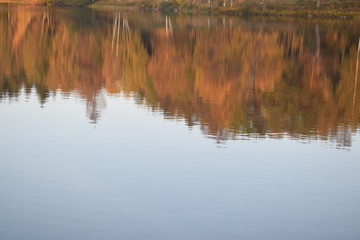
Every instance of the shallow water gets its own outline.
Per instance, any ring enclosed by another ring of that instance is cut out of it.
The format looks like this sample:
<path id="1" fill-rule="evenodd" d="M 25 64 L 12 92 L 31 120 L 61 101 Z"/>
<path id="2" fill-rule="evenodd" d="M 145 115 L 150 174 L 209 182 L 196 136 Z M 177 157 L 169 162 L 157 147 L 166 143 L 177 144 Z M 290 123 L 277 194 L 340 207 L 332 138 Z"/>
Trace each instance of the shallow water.
<path id="1" fill-rule="evenodd" d="M 244 19 L 232 17 L 168 16 L 157 13 L 122 12 L 109 10 L 37 8 L 0 4 L 0 239 L 277 239 L 360 239 L 360 207 L 360 96 L 358 80 L 360 22 L 350 21 L 256 18 Z"/>

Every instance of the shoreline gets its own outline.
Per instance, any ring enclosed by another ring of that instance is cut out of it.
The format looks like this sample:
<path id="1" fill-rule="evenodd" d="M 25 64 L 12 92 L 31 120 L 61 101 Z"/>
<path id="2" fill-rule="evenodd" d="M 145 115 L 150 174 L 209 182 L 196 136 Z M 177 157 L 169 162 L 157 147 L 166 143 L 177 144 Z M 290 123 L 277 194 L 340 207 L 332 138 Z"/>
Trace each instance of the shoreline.
<path id="1" fill-rule="evenodd" d="M 88 7 L 96 9 L 121 9 L 130 10 L 137 11 L 135 10 L 154 12 L 162 12 L 170 14 L 180 14 L 203 15 L 217 15 L 236 16 L 249 17 L 253 16 L 276 17 L 306 18 L 309 19 L 313 18 L 336 19 L 352 19 L 360 17 L 360 10 L 358 11 L 347 12 L 335 10 L 322 10 L 324 9 L 317 10 L 311 9 L 307 10 L 295 9 L 284 9 L 280 10 L 274 9 L 261 10 L 253 8 L 254 9 L 250 9 L 246 6 L 239 7 L 235 8 L 211 8 L 200 6 L 196 8 L 192 9 L 184 8 L 179 7 L 171 9 L 161 9 L 161 7 L 150 7 L 138 6 L 134 4 L 110 4 L 106 2 L 99 1 L 92 5 L 88 6 Z M 289 6 L 294 7 L 294 4 Z M 360 1 L 359 3 L 359 9 L 360 7 Z"/>

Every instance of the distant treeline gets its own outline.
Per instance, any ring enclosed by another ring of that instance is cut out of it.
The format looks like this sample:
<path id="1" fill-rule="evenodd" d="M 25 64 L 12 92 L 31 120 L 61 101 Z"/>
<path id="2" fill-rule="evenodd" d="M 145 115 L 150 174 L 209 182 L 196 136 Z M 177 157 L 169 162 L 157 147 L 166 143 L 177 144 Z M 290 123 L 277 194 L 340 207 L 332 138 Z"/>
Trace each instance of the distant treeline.
<path id="1" fill-rule="evenodd" d="M 95 4 L 100 5 L 134 6 L 146 10 L 159 10 L 167 12 L 203 13 L 220 13 L 232 15 L 258 15 L 281 16 L 293 16 L 316 17 L 351 17 L 360 13 L 360 0 L 339 0 L 335 1 L 327 0 L 292 0 L 288 1 L 284 0 L 164 0 L 100 0 Z"/>
<path id="2" fill-rule="evenodd" d="M 91 5 L 97 6 L 130 7 L 144 10 L 182 13 L 219 14 L 249 16 L 253 15 L 274 16 L 294 16 L 311 18 L 314 17 L 326 17 L 351 18 L 360 14 L 360 0 L 2 0 L 8 2 L 25 3 L 52 6 L 60 6 L 81 7 Z"/>

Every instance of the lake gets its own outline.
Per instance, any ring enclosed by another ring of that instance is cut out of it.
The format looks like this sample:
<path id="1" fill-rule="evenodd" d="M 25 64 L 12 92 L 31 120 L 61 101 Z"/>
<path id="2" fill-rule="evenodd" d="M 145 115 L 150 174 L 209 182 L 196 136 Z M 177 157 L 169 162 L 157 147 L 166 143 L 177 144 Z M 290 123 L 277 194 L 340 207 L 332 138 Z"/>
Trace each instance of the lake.
<path id="1" fill-rule="evenodd" d="M 172 15 L 149 12 L 127 11 L 112 9 L 48 8 L 0 4 L 0 238 L 6 240 L 152 239 L 277 240 L 360 240 L 360 85 L 359 81 L 360 21 L 348 20 L 311 19 Z"/>

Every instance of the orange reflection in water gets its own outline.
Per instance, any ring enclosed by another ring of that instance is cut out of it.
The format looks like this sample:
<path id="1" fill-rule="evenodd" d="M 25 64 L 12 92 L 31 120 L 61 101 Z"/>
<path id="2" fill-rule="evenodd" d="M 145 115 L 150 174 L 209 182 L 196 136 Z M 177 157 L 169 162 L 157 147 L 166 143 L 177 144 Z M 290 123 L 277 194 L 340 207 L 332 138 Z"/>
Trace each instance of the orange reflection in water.
<path id="1" fill-rule="evenodd" d="M 185 119 L 189 126 L 199 124 L 206 135 L 220 140 L 235 139 L 239 136 L 261 136 L 304 138 L 334 139 L 341 146 L 351 146 L 351 136 L 358 128 L 360 116 L 358 73 L 359 43 L 359 21 L 307 21 L 250 19 L 226 18 L 220 19 L 203 17 L 169 16 L 120 12 L 98 11 L 87 9 L 56 9 L 1 6 L 0 11 L 0 95 L 2 99 L 16 97 L 22 89 L 29 93 L 35 89 L 42 105 L 53 91 L 65 95 L 76 94 L 86 101 L 88 117 L 95 123 L 100 119 L 101 111 L 106 105 L 102 90 L 106 89 L 107 94 L 122 94 L 129 97 L 134 96 L 140 102 L 170 118 Z"/>

